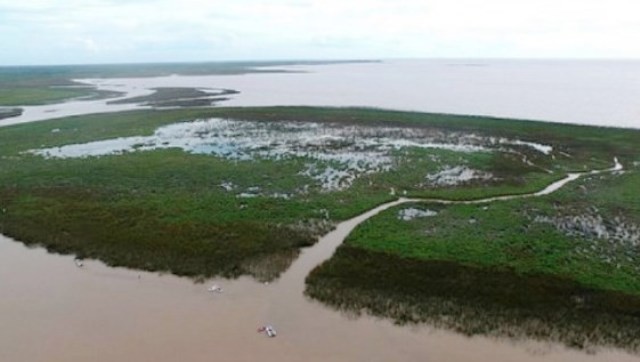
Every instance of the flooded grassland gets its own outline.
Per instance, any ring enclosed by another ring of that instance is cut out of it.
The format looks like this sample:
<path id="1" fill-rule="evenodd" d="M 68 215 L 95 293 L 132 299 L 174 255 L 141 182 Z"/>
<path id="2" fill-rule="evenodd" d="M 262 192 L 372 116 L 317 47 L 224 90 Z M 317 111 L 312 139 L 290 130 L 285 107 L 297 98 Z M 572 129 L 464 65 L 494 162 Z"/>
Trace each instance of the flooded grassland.
<path id="1" fill-rule="evenodd" d="M 334 340 L 351 338 L 362 346 L 388 338 L 407 352 L 401 359 L 420 360 L 428 354 L 455 359 L 453 350 L 435 346 L 436 341 L 470 344 L 470 351 L 490 351 L 498 341 L 486 339 L 470 339 L 447 332 L 394 327 L 389 321 L 420 323 L 466 333 L 548 340 L 582 348 L 615 347 L 637 349 L 638 296 L 637 267 L 638 200 L 631 191 L 638 180 L 638 131 L 484 118 L 360 109 L 272 107 L 165 110 L 150 110 L 69 118 L 3 128 L 0 134 L 0 232 L 26 244 L 85 259 L 98 259 L 110 265 L 189 276 L 201 281 L 221 277 L 241 277 L 236 281 L 219 281 L 229 286 L 214 307 L 209 300 L 189 299 L 196 311 L 214 313 L 229 336 L 200 321 L 188 330 L 203 330 L 237 347 L 242 334 L 229 318 L 246 313 L 239 324 L 276 320 L 292 339 L 268 347 L 261 338 L 254 351 L 271 351 L 275 360 L 305 354 L 292 346 L 293 340 L 324 359 L 368 359 Z M 526 199 L 500 200 L 473 205 L 424 204 L 398 205 L 365 222 L 366 217 L 340 223 L 398 197 L 476 200 L 509 194 L 533 194 L 572 173 L 610 168 L 616 157 L 625 169 L 576 177 L 556 193 Z M 353 321 L 303 296 L 305 278 L 318 262 L 323 262 L 359 222 L 363 222 L 336 255 L 309 275 L 307 295 L 350 312 L 367 311 L 386 319 L 363 318 Z M 317 326 L 322 335 L 316 345 L 303 338 L 303 330 Z M 504 346 L 502 357 L 521 355 L 522 349 Z M 162 284 L 162 279 L 143 272 L 143 279 Z M 553 358 L 585 355 L 563 350 Z M 320 352 L 331 340 L 337 344 L 324 353 Z M 382 361 L 392 358 L 374 347 Z M 111 271 L 91 261 L 91 269 Z M 150 312 L 142 317 L 148 324 L 156 313 Z M 429 351 L 421 343 L 432 335 Z M 251 360 L 248 350 L 236 360 Z M 178 345 L 185 349 L 189 341 L 179 339 Z M 180 290 L 197 290 L 180 283 Z M 324 240 L 331 240 L 333 247 L 325 248 Z M 124 289 L 147 288 L 131 284 Z M 220 346 L 225 356 L 232 351 Z"/>

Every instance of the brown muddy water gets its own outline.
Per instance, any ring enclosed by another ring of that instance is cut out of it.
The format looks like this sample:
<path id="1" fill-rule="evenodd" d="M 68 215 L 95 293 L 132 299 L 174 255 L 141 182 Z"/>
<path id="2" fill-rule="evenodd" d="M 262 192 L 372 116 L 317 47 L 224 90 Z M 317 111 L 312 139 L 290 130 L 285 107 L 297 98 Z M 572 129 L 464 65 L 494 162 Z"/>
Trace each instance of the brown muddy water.
<path id="1" fill-rule="evenodd" d="M 278 281 L 264 285 L 246 277 L 235 280 L 215 279 L 199 285 L 186 278 L 108 267 L 97 261 L 85 261 L 84 268 L 77 267 L 72 257 L 49 254 L 41 248 L 31 249 L 0 235 L 0 362 L 149 361 L 392 361 L 640 361 L 640 357 L 614 350 L 601 350 L 590 354 L 553 344 L 529 341 L 515 341 L 483 337 L 468 337 L 424 326 L 395 326 L 390 321 L 367 316 L 354 317 L 333 310 L 303 296 L 304 279 L 313 268 L 331 256 L 336 248 L 359 223 L 387 208 L 414 200 L 402 199 L 381 206 L 340 224 L 315 245 L 302 251 L 301 255 Z M 275 338 L 268 338 L 256 330 L 264 324 L 273 324 L 279 335 Z M 209 293 L 206 288 L 216 283 L 224 289 L 222 293 Z M 556 182 L 559 187 L 546 189 L 550 193 L 578 176 Z"/>
<path id="2" fill-rule="evenodd" d="M 589 354 L 554 344 L 529 341 L 515 341 L 476 336 L 471 338 L 426 326 L 397 326 L 386 320 L 364 315 L 356 317 L 337 312 L 303 296 L 304 280 L 311 269 L 331 256 L 335 249 L 358 223 L 387 207 L 397 204 L 392 202 L 341 224 L 312 247 L 304 250 L 288 271 L 276 282 L 264 285 L 249 278 L 233 280 L 218 279 L 195 285 L 190 279 L 110 267 L 96 261 L 85 261 L 84 268 L 77 268 L 71 256 L 51 255 L 41 248 L 29 249 L 17 242 L 0 236 L 0 362 L 203 361 L 523 361 L 640 361 L 640 356 L 616 350 L 602 350 Z M 636 98 L 640 92 L 637 62 L 623 64 L 593 63 L 568 64 L 489 62 L 480 67 L 439 61 L 403 62 L 395 61 L 376 64 L 303 67 L 294 68 L 307 73 L 255 74 L 236 76 L 181 77 L 87 81 L 102 89 L 122 90 L 130 97 L 150 93 L 149 88 L 160 86 L 203 86 L 232 88 L 242 91 L 227 105 L 353 105 L 457 113 L 470 113 L 616 126 L 638 127 Z M 0 122 L 0 126 L 73 115 L 134 109 L 137 105 L 107 105 L 105 101 L 74 101 L 55 105 L 25 107 L 24 115 Z M 580 175 L 572 175 L 531 196 L 549 194 Z M 268 338 L 255 330 L 264 324 L 272 324 L 278 332 L 277 338 Z M 206 290 L 212 283 L 224 287 L 223 293 L 211 293 Z M 488 201 L 498 201 L 512 197 L 498 197 Z"/>
<path id="3" fill-rule="evenodd" d="M 596 60 L 590 61 L 560 60 L 440 59 L 417 59 L 413 60 L 387 60 L 377 63 L 353 63 L 322 65 L 301 65 L 275 68 L 291 71 L 284 73 L 251 73 L 238 75 L 174 76 L 142 78 L 98 79 L 77 80 L 104 90 L 123 92 L 127 95 L 109 101 L 149 94 L 152 88 L 165 87 L 184 87 L 238 90 L 239 94 L 229 96 L 230 100 L 219 104 L 225 106 L 283 106 L 288 105 L 323 106 L 358 106 L 427 112 L 482 115 L 595 125 L 640 128 L 640 122 L 640 60 Z M 115 112 L 141 108 L 135 104 L 107 104 L 107 100 L 94 101 L 75 100 L 67 102 L 42 106 L 23 106 L 24 114 L 0 121 L 0 126 L 92 113 Z"/>

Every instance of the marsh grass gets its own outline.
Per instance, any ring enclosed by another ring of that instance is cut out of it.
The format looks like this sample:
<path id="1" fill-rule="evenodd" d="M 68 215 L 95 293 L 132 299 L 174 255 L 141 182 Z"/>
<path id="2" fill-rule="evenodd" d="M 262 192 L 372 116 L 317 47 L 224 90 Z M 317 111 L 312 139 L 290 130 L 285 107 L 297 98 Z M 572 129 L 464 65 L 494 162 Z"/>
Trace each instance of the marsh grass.
<path id="1" fill-rule="evenodd" d="M 151 110 L 74 117 L 0 128 L 0 231 L 26 243 L 42 245 L 53 251 L 101 259 L 111 264 L 197 277 L 219 275 L 235 276 L 245 273 L 273 277 L 286 268 L 288 258 L 302 246 L 311 245 L 324 230 L 313 225 L 334 224 L 399 196 L 390 194 L 391 188 L 408 195 L 460 198 L 533 191 L 562 176 L 566 170 L 609 166 L 614 154 L 624 159 L 635 150 L 636 131 L 532 123 L 484 118 L 421 114 L 363 109 L 345 109 L 295 107 L 227 108 L 155 111 Z M 168 149 L 80 159 L 49 159 L 24 153 L 28 150 L 122 137 L 152 134 L 159 125 L 215 117 L 268 122 L 281 120 L 327 122 L 343 125 L 398 125 L 459 132 L 470 131 L 541 142 L 571 153 L 572 157 L 559 157 L 555 161 L 531 152 L 530 157 L 536 164 L 556 170 L 554 175 L 519 163 L 514 156 L 495 153 L 490 155 L 464 154 L 442 150 L 407 149 L 396 163 L 397 171 L 367 175 L 357 179 L 348 189 L 327 192 L 301 173 L 310 160 L 296 157 L 285 160 L 260 159 L 248 161 L 231 160 L 207 155 L 190 154 L 177 149 Z M 430 188 L 419 185 L 425 175 L 443 165 L 457 162 L 500 175 L 501 181 L 489 183 L 471 183 L 456 187 Z M 256 187 L 260 190 L 254 198 L 240 198 L 240 194 Z M 582 141 L 600 145 L 594 148 L 581 148 Z M 273 198 L 273 194 L 292 194 L 291 199 Z M 277 263 L 258 262 L 276 255 Z M 274 264 L 274 272 L 262 270 L 266 264 Z M 222 188 L 224 184 L 234 184 L 232 192 Z"/>
<path id="2" fill-rule="evenodd" d="M 237 91 L 226 89 L 222 89 L 212 94 L 196 88 L 187 88 L 172 87 L 168 88 L 156 88 L 152 94 L 145 96 L 127 98 L 115 101 L 109 101 L 108 104 L 138 104 L 156 107 L 182 107 L 211 106 L 215 103 L 228 99 L 226 96 L 239 93 Z"/>
<path id="3" fill-rule="evenodd" d="M 53 104 L 74 99 L 81 98 L 85 100 L 93 100 L 110 98 L 122 94 L 118 92 L 98 90 L 92 87 L 87 87 L 71 88 L 47 86 L 35 87 L 6 87 L 6 85 L 0 85 L 0 106 L 27 106 L 49 104 Z"/>
<path id="4" fill-rule="evenodd" d="M 405 258 L 388 253 L 370 251 L 345 245 L 339 248 L 335 256 L 308 275 L 306 295 L 346 312 L 358 314 L 364 312 L 394 320 L 398 324 L 426 323 L 435 327 L 448 329 L 468 335 L 488 335 L 502 338 L 529 339 L 562 343 L 570 347 L 591 350 L 603 347 L 615 347 L 635 351 L 640 350 L 640 297 L 586 287 L 562 276 L 520 274 L 509 268 L 486 268 L 464 265 L 454 262 Z"/>
<path id="5" fill-rule="evenodd" d="M 630 171 L 620 175 L 605 174 L 585 177 L 557 193 L 542 197 L 474 205 L 433 205 L 415 204 L 414 207 L 426 207 L 439 211 L 437 216 L 407 221 L 397 219 L 398 207 L 387 210 L 362 224 L 347 238 L 346 243 L 352 246 L 422 260 L 443 260 L 484 267 L 510 267 L 518 273 L 562 275 L 590 287 L 640 295 L 640 251 L 635 244 L 624 245 L 618 241 L 587 239 L 567 234 L 547 223 L 536 222 L 537 216 L 589 215 L 595 207 L 605 224 L 612 225 L 613 220 L 623 218 L 630 225 L 640 225 L 640 196 L 632 191 L 640 182 L 640 174 L 636 171 Z M 602 250 L 621 254 L 617 259 Z M 609 244 L 604 249 L 600 246 Z"/>
<path id="6" fill-rule="evenodd" d="M 21 108 L 5 108 L 7 109 L 0 108 L 0 120 L 7 118 L 9 118 L 19 116 L 24 112 Z"/>
<path id="7" fill-rule="evenodd" d="M 549 223 L 536 222 L 538 216 L 563 218 L 597 214 L 603 221 L 595 225 L 617 231 L 624 224 L 635 230 L 640 223 L 640 195 L 634 191 L 640 183 L 639 169 L 629 162 L 626 171 L 585 176 L 548 196 L 477 205 L 407 204 L 384 211 L 356 228 L 332 258 L 314 270 L 307 279 L 306 294 L 327 304 L 352 313 L 365 312 L 392 319 L 398 323 L 424 323 L 470 335 L 480 334 L 521 339 L 528 338 L 558 342 L 577 348 L 619 347 L 636 352 L 640 349 L 640 250 L 632 237 L 627 240 L 620 237 L 606 239 L 607 233 L 589 233 L 589 224 L 580 224 L 587 232 L 568 232 Z M 437 210 L 437 215 L 409 220 L 398 219 L 398 210 L 410 207 Z"/>
<path id="8" fill-rule="evenodd" d="M 306 64 L 306 65 L 344 63 L 340 61 L 272 61 L 268 62 L 214 62 L 192 63 L 161 63 L 139 64 L 37 66 L 16 66 L 0 67 L 0 105 L 37 105 L 54 103 L 78 97 L 89 97 L 93 99 L 114 97 L 117 93 L 97 91 L 93 88 L 70 88 L 84 85 L 73 81 L 73 79 L 100 78 L 133 78 L 166 76 L 174 74 L 185 75 L 223 75 L 257 73 L 270 73 L 287 72 L 281 69 L 267 69 L 261 68 L 269 66 L 273 67 Z"/>

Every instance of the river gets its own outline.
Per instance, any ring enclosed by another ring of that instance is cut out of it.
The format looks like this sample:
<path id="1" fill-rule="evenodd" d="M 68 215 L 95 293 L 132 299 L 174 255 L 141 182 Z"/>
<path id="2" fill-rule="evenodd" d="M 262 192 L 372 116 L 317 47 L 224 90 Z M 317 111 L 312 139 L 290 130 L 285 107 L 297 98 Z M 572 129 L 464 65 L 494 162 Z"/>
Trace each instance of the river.
<path id="1" fill-rule="evenodd" d="M 220 105 L 233 106 L 311 105 L 322 106 L 358 106 L 429 112 L 481 115 L 605 126 L 640 128 L 640 65 L 640 61 L 602 60 L 597 61 L 553 60 L 444 60 L 391 60 L 375 63 L 357 63 L 287 66 L 288 73 L 250 73 L 237 75 L 184 76 L 108 79 L 86 79 L 81 81 L 105 90 L 125 92 L 130 97 L 147 94 L 154 87 L 181 87 L 234 89 L 241 92 Z M 37 106 L 25 106 L 23 116 L 0 120 L 0 126 L 90 113 L 111 112 L 140 108 L 132 104 L 107 105 L 105 101 L 88 101 L 76 100 L 55 105 Z"/>
<path id="2" fill-rule="evenodd" d="M 265 285 L 245 277 L 234 280 L 216 279 L 199 285 L 186 278 L 108 267 L 97 261 L 85 261 L 83 268 L 77 267 L 71 256 L 51 255 L 41 248 L 29 249 L 22 244 L 0 236 L 0 326 L 0 361 L 50 362 L 111 361 L 281 361 L 493 361 L 640 361 L 640 357 L 614 350 L 602 350 L 592 355 L 555 344 L 530 341 L 513 341 L 477 336 L 471 338 L 426 326 L 399 327 L 386 320 L 364 315 L 354 319 L 303 296 L 304 280 L 309 271 L 328 258 L 358 224 L 389 207 L 417 200 L 401 199 L 383 205 L 342 223 L 313 246 L 303 250 L 300 256 L 278 281 Z M 572 174 L 535 193 L 473 201 L 474 203 L 493 202 L 515 197 L 533 197 L 550 194 L 583 174 Z M 263 324 L 273 324 L 278 332 L 277 338 L 268 338 L 255 330 Z M 223 287 L 223 293 L 211 293 L 206 290 L 212 283 Z M 611 170 L 619 170 L 623 167 L 617 162 Z"/>

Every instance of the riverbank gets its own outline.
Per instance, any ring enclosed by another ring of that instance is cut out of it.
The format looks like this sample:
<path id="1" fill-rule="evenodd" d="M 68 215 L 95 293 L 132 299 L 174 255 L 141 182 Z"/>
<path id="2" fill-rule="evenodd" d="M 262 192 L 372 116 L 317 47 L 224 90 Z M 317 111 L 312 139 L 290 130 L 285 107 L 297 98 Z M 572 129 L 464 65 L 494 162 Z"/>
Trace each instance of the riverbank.
<path id="1" fill-rule="evenodd" d="M 603 251 L 612 251 L 611 257 L 627 257 L 631 249 L 610 244 L 608 240 L 592 243 L 591 234 L 565 234 L 565 219 L 580 215 L 586 205 L 598 205 L 598 215 L 586 215 L 612 225 L 637 225 L 637 195 L 633 196 L 640 163 L 637 141 L 640 131 L 489 118 L 348 108 L 276 107 L 268 108 L 230 108 L 141 111 L 78 117 L 5 127 L 0 134 L 0 231 L 26 244 L 41 245 L 54 252 L 103 261 L 110 265 L 182 275 L 202 281 L 215 276 L 238 277 L 251 274 L 257 281 L 296 285 L 281 297 L 302 298 L 304 275 L 298 273 L 294 284 L 286 272 L 302 250 L 339 223 L 399 197 L 448 199 L 449 204 L 386 210 L 357 228 L 344 247 L 357 247 L 364 264 L 354 263 L 355 272 L 342 264 L 342 251 L 310 276 L 310 293 L 318 298 L 314 285 L 338 298 L 351 298 L 353 290 L 343 286 L 375 286 L 360 295 L 378 292 L 387 307 L 404 297 L 424 299 L 410 294 L 413 285 L 422 279 L 404 278 L 404 268 L 423 270 L 422 262 L 443 261 L 453 275 L 490 275 L 465 270 L 500 270 L 506 284 L 496 284 L 495 291 L 526 284 L 517 277 L 530 274 L 550 281 L 549 291 L 560 288 L 604 295 L 595 305 L 627 304 L 637 288 L 631 261 L 602 262 Z M 372 255 L 382 256 L 388 278 L 370 284 Z M 609 168 L 615 156 L 626 168 L 592 173 L 588 170 Z M 624 293 L 621 299 L 609 298 L 610 291 Z M 318 297 L 329 304 L 337 304 L 325 295 Z M 360 304 L 356 297 L 353 306 L 376 309 Z M 387 296 L 383 290 L 402 291 Z M 556 284 L 555 276 L 569 282 Z M 346 285 L 340 278 L 357 281 Z M 388 285 L 390 279 L 405 284 Z M 606 340 L 605 345 L 623 346 Z"/>
<path id="2" fill-rule="evenodd" d="M 0 120 L 7 118 L 16 117 L 21 115 L 23 111 L 21 108 L 0 108 Z"/>
<path id="3" fill-rule="evenodd" d="M 302 65 L 331 65 L 357 63 L 362 64 L 376 61 L 355 60 L 351 61 L 286 61 L 182 63 L 129 64 L 54 66 L 0 67 L 0 106 L 21 106 L 23 113 L 13 113 L 0 123 L 0 127 L 31 122 L 74 116 L 103 113 L 113 113 L 136 109 L 163 107 L 210 107 L 217 103 L 230 100 L 228 96 L 239 92 L 228 89 L 222 89 L 214 84 L 208 83 L 183 86 L 174 86 L 172 80 L 182 76 L 198 78 L 240 76 L 264 74 L 276 74 L 298 72 L 287 68 Z M 152 78 L 151 83 L 140 85 L 139 80 L 145 83 Z M 162 80 L 159 84 L 152 80 Z"/>
<path id="4" fill-rule="evenodd" d="M 303 298 L 304 280 L 308 272 L 332 254 L 352 230 L 378 213 L 418 201 L 402 199 L 381 206 L 340 224 L 312 247 L 304 249 L 301 255 L 280 279 L 267 285 L 245 278 L 234 280 L 215 279 L 206 282 L 224 286 L 224 293 L 212 295 L 206 291 L 207 286 L 171 276 L 107 267 L 98 262 L 86 261 L 84 268 L 77 268 L 70 257 L 49 255 L 39 250 L 27 250 L 13 241 L 0 240 L 0 275 L 11 272 L 11 283 L 3 286 L 9 295 L 0 302 L 0 319 L 6 327 L 17 323 L 9 316 L 20 315 L 20 326 L 38 325 L 35 330 L 47 334 L 64 324 L 66 333 L 52 333 L 44 344 L 25 350 L 16 349 L 14 341 L 23 339 L 21 329 L 3 329 L 0 345 L 7 343 L 2 349 L 8 358 L 49 361 L 63 358 L 67 361 L 80 361 L 100 350 L 98 361 L 135 356 L 168 362 L 178 355 L 197 361 L 209 360 L 211 354 L 225 355 L 240 360 L 294 361 L 303 358 L 313 361 L 324 361 L 338 355 L 355 360 L 385 361 L 389 360 L 420 361 L 426 356 L 453 361 L 464 361 L 479 357 L 496 361 L 544 361 L 580 361 L 587 357 L 583 353 L 546 343 L 527 341 L 512 328 L 517 321 L 500 318 L 487 319 L 485 314 L 467 314 L 465 321 L 482 325 L 483 331 L 496 328 L 520 339 L 517 343 L 501 338 L 506 334 L 493 333 L 493 338 L 476 337 L 472 338 L 426 326 L 402 327 L 364 315 L 357 318 L 347 317 Z M 380 273 L 378 281 L 385 291 L 399 292 L 414 275 L 416 263 L 406 260 L 390 260 L 390 254 L 381 255 L 379 260 L 372 260 L 370 256 L 359 255 L 348 263 L 361 272 L 360 264 L 369 264 Z M 487 295 L 485 275 L 471 269 L 471 282 L 461 289 L 458 279 L 440 279 L 452 287 L 449 291 L 459 291 L 473 296 L 473 311 L 488 306 L 478 302 L 475 288 L 481 287 L 481 295 Z M 589 346 L 591 360 L 637 361 L 637 356 L 613 350 L 602 350 Z M 616 323 L 608 316 L 600 316 L 604 332 L 619 326 L 618 338 L 634 331 L 634 325 Z M 255 333 L 255 327 L 266 322 L 274 324 L 280 332 L 275 342 Z M 370 285 L 357 283 L 362 295 L 341 291 L 344 300 L 354 304 L 371 295 L 365 291 Z M 434 319 L 422 320 L 440 328 L 450 326 L 442 321 L 457 321 L 449 305 L 445 319 L 434 322 L 440 314 L 434 313 Z M 531 293 L 521 281 L 516 279 L 516 294 L 521 302 Z M 384 309 L 387 314 L 401 312 L 406 304 L 396 296 L 393 309 L 388 304 Z M 74 305 L 73 314 L 51 302 L 64 297 L 64 305 Z M 344 247 L 329 262 L 344 262 Z M 43 266 L 49 272 L 46 285 L 39 283 Z M 65 340 L 81 346 L 69 355 Z M 417 274 L 427 279 L 439 275 L 420 269 Z M 141 342 L 138 335 L 149 328 L 154 332 Z M 34 303 L 24 304 L 24 299 L 36 299 L 38 313 L 33 313 Z M 579 329 L 566 337 L 585 338 Z M 321 288 L 325 293 L 334 291 L 335 284 Z M 115 344 L 123 346 L 116 350 L 103 348 Z M 176 317 L 167 320 L 167 309 Z M 161 341 L 172 340 L 170 349 Z M 539 329 L 546 321 L 532 324 Z M 381 265 L 395 265 L 395 268 L 380 268 Z M 177 329 L 181 331 L 179 337 L 172 332 Z M 401 275 L 393 284 L 388 281 Z M 545 189 L 560 191 L 556 186 Z M 490 290 L 499 294 L 505 290 Z M 97 307 L 103 312 L 94 314 Z M 20 312 L 12 313 L 20 305 Z M 96 331 L 95 324 L 103 326 Z"/>
<path id="5" fill-rule="evenodd" d="M 640 336 L 636 327 L 640 320 L 640 290 L 637 246 L 640 239 L 638 198 L 627 191 L 639 182 L 637 169 L 625 171 L 619 168 L 607 176 L 596 173 L 584 173 L 553 195 L 514 200 L 503 197 L 502 202 L 466 204 L 416 203 L 390 209 L 369 220 L 354 231 L 331 259 L 313 271 L 307 279 L 306 294 L 338 309 L 358 314 L 363 312 L 392 319 L 400 324 L 426 323 L 470 335 L 488 335 L 518 339 L 535 339 L 558 342 L 576 348 L 596 350 L 604 346 L 638 351 Z"/>
<path id="6" fill-rule="evenodd" d="M 482 118 L 362 109 L 276 107 L 272 108 L 232 108 L 143 111 L 52 120 L 3 128 L 0 134 L 0 202 L 5 210 L 0 216 L 0 231 L 29 244 L 40 244 L 55 252 L 76 254 L 82 258 L 98 258 L 110 264 L 205 278 L 215 275 L 236 276 L 247 273 L 271 280 L 285 269 L 300 247 L 310 245 L 333 225 L 401 195 L 409 197 L 440 197 L 454 200 L 483 198 L 506 194 L 532 193 L 576 170 L 608 167 L 614 155 L 631 165 L 637 155 L 637 131 Z M 99 156 L 101 147 L 123 141 L 123 137 L 132 138 L 129 146 Z M 65 149 L 78 149 L 80 153 L 66 157 Z M 88 148 L 94 156 L 82 154 Z"/>
<path id="7" fill-rule="evenodd" d="M 640 69 L 640 61 L 514 60 L 476 60 L 472 62 L 483 66 L 468 66 L 468 60 L 443 59 L 425 60 L 390 60 L 378 62 L 233 63 L 129 65 L 73 67 L 59 67 L 57 78 L 67 84 L 72 80 L 81 81 L 85 85 L 121 92 L 150 92 L 156 88 L 194 88 L 233 89 L 242 93 L 230 97 L 224 104 L 235 107 L 296 106 L 370 107 L 423 112 L 476 115 L 517 119 L 540 120 L 597 126 L 638 128 L 635 100 L 640 96 L 640 89 L 634 80 Z M 14 120 L 18 123 L 102 112 L 118 112 L 132 107 L 108 106 L 103 102 L 74 101 L 47 107 L 25 107 L 25 115 Z M 37 69 L 28 68 L 7 81 L 0 67 L 0 79 L 5 84 L 18 81 L 29 86 L 41 87 L 43 79 Z"/>
<path id="8" fill-rule="evenodd" d="M 493 338 L 469 337 L 424 326 L 410 328 L 396 326 L 389 322 L 371 317 L 350 318 L 302 297 L 292 298 L 282 295 L 289 285 L 258 283 L 249 278 L 208 280 L 205 284 L 195 284 L 189 279 L 106 266 L 99 262 L 86 260 L 83 268 L 76 267 L 71 256 L 52 255 L 41 248 L 26 248 L 23 244 L 0 236 L 0 281 L 4 294 L 0 301 L 0 357 L 8 361 L 50 362 L 54 361 L 79 362 L 90 360 L 100 362 L 137 359 L 170 362 L 181 359 L 197 362 L 211 361 L 212 356 L 224 356 L 226 360 L 243 361 L 293 362 L 302 360 L 315 362 L 335 360 L 336 356 L 353 361 L 422 361 L 426 358 L 458 362 L 479 359 L 501 362 L 536 362 L 599 361 L 638 362 L 638 357 L 621 351 L 607 350 L 591 355 L 559 346 L 534 342 L 514 343 Z M 278 330 L 278 337 L 273 340 L 255 332 L 256 327 L 266 323 L 272 323 Z M 205 290 L 212 284 L 217 284 L 225 288 L 223 294 L 211 294 Z M 24 341 L 40 341 L 26 346 Z"/>

